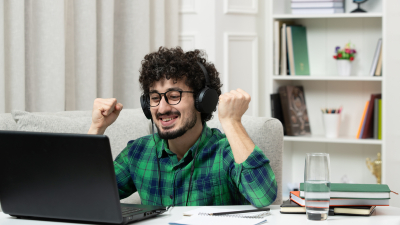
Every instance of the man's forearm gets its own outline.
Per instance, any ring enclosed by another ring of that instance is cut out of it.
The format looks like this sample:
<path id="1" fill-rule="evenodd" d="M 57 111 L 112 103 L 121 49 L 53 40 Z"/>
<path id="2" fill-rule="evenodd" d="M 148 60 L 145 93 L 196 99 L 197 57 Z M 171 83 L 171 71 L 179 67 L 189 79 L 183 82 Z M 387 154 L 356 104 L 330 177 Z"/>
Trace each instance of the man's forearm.
<path id="1" fill-rule="evenodd" d="M 235 160 L 235 162 L 239 164 L 245 161 L 248 157 L 253 151 L 255 147 L 255 145 L 248 135 L 245 129 L 240 121 L 225 121 L 221 123 L 224 131 L 226 135 L 232 150 Z"/>

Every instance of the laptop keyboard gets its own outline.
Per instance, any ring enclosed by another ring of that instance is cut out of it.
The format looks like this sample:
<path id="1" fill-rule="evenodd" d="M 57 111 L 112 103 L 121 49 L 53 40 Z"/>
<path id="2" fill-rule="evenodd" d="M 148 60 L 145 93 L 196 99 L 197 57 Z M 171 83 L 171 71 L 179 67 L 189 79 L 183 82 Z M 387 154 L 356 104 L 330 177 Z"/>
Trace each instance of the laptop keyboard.
<path id="1" fill-rule="evenodd" d="M 127 207 L 121 207 L 122 215 L 123 216 L 129 215 L 135 212 L 139 211 L 143 210 L 142 209 Z"/>

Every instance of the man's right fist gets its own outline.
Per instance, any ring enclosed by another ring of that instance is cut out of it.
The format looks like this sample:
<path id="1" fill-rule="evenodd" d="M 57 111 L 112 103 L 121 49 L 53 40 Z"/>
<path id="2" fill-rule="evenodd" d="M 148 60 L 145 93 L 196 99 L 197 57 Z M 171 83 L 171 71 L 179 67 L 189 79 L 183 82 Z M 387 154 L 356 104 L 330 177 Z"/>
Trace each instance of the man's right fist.
<path id="1" fill-rule="evenodd" d="M 122 104 L 117 102 L 117 99 L 113 98 L 105 99 L 97 98 L 94 102 L 92 114 L 92 123 L 90 129 L 88 133 L 91 134 L 104 134 L 105 131 L 107 127 L 111 125 L 117 118 L 123 107 L 123 105 Z"/>

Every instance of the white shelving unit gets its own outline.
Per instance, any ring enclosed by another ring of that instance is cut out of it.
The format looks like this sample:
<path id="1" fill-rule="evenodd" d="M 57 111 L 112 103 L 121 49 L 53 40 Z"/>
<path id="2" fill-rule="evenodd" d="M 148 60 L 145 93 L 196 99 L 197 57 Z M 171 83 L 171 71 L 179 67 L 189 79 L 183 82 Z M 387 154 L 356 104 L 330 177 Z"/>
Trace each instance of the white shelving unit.
<path id="1" fill-rule="evenodd" d="M 289 21 L 306 27 L 310 68 L 310 76 L 281 76 L 273 73 L 274 63 L 273 51 L 265 51 L 270 55 L 267 75 L 268 95 L 276 92 L 280 86 L 289 85 L 300 85 L 304 87 L 307 108 L 310 121 L 312 135 L 307 137 L 293 137 L 285 136 L 284 141 L 284 154 L 283 183 L 285 196 L 286 183 L 295 183 L 303 181 L 304 155 L 308 152 L 328 152 L 331 157 L 331 182 L 341 182 L 341 178 L 346 175 L 349 179 L 357 183 L 375 183 L 376 179 L 367 168 L 365 161 L 367 157 L 375 160 L 377 152 L 382 152 L 383 140 L 363 139 L 355 139 L 365 104 L 370 98 L 370 94 L 382 93 L 385 74 L 381 77 L 372 77 L 368 76 L 378 39 L 382 37 L 383 24 L 382 1 L 378 0 L 367 9 L 368 13 L 351 14 L 347 12 L 355 8 L 349 0 L 346 1 L 346 13 L 327 15 L 290 15 L 290 0 L 274 0 L 269 2 L 270 14 L 267 18 L 269 38 L 268 49 L 273 49 L 274 21 Z M 336 62 L 333 58 L 335 46 L 343 46 L 350 41 L 353 45 L 354 43 L 357 54 L 353 63 L 352 74 L 348 77 L 341 77 L 337 75 Z M 338 108 L 343 105 L 342 120 L 339 138 L 329 139 L 324 137 L 321 108 Z M 271 110 L 269 104 L 266 110 Z"/>

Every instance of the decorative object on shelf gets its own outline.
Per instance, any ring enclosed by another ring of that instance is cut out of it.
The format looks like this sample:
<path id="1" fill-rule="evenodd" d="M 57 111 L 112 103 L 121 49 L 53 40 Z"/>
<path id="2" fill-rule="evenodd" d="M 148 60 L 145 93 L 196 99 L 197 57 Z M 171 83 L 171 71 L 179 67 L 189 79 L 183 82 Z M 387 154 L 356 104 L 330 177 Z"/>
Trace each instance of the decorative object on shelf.
<path id="1" fill-rule="evenodd" d="M 368 0 L 353 0 L 354 3 L 358 4 L 357 9 L 354 10 L 350 13 L 366 13 L 366 11 L 360 8 L 360 4 L 361 4 L 367 1 Z"/>
<path id="2" fill-rule="evenodd" d="M 342 107 L 338 108 L 340 109 L 321 109 L 321 110 L 323 114 L 323 119 L 325 131 L 325 136 L 328 138 L 338 138 L 339 134 L 340 125 L 341 121 L 341 115 Z"/>
<path id="3" fill-rule="evenodd" d="M 356 52 L 356 50 L 351 48 L 350 47 L 350 43 L 347 43 L 344 48 L 345 49 L 340 49 L 340 47 L 338 45 L 335 49 L 335 53 L 337 53 L 332 57 L 337 60 L 338 74 L 341 76 L 350 76 L 351 68 L 351 63 L 354 59 Z"/>
<path id="4" fill-rule="evenodd" d="M 292 136 L 311 135 L 311 130 L 307 110 L 304 91 L 302 86 L 281 86 L 278 90 L 280 96 L 284 118 L 285 124 L 286 132 L 288 136 Z"/>
<path id="5" fill-rule="evenodd" d="M 377 180 L 377 184 L 381 184 L 381 171 L 382 165 L 381 154 L 379 151 L 377 154 L 377 159 L 373 161 L 371 161 L 368 157 L 366 160 L 366 164 L 368 168 L 371 172 L 376 178 Z"/>

